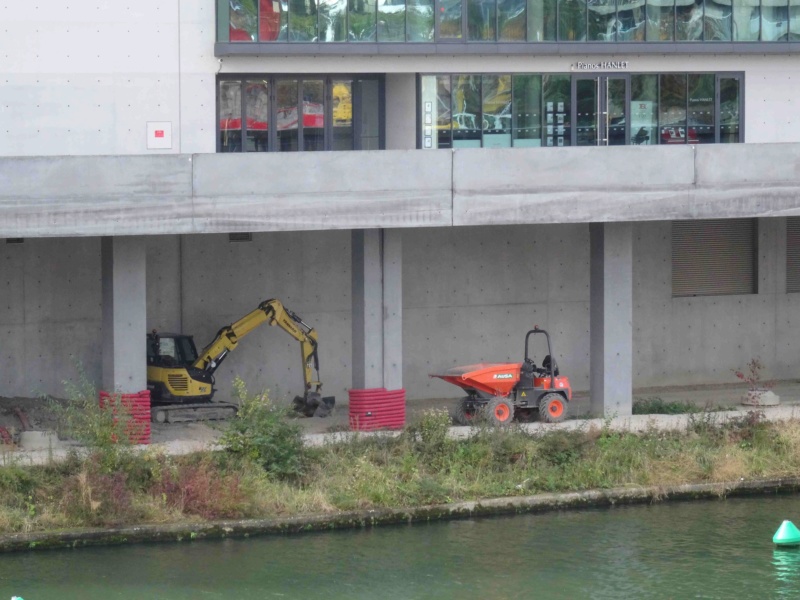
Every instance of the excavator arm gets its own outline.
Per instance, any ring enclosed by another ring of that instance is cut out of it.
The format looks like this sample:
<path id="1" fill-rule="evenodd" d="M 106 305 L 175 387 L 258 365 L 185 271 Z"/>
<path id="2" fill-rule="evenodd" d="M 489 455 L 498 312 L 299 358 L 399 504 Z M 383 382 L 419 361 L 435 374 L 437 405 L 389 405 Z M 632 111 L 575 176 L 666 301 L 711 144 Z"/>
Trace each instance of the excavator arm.
<path id="1" fill-rule="evenodd" d="M 294 408 L 308 416 L 314 415 L 323 416 L 322 412 L 329 412 L 336 400 L 332 397 L 321 398 L 322 384 L 319 377 L 319 362 L 317 350 L 318 344 L 316 331 L 305 323 L 297 314 L 285 308 L 278 299 L 270 299 L 261 303 L 257 308 L 234 323 L 220 329 L 212 342 L 202 350 L 192 366 L 212 375 L 229 353 L 237 347 L 240 340 L 259 326 L 266 324 L 279 327 L 299 342 L 301 347 L 304 381 L 304 396 L 294 398 Z"/>

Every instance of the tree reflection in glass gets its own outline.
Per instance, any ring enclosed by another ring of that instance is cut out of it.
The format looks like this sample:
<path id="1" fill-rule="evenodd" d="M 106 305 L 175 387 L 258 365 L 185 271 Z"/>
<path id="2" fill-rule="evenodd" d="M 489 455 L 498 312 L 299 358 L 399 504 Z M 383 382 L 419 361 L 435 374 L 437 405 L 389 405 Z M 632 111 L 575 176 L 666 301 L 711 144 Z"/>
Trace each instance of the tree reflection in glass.
<path id="1" fill-rule="evenodd" d="M 559 36 L 559 41 L 581 41 L 585 40 L 587 32 L 587 5 L 586 0 L 559 0 L 558 10 Z"/>
<path id="2" fill-rule="evenodd" d="M 701 41 L 703 38 L 703 29 L 704 13 L 703 0 L 678 0 L 676 8 L 676 41 Z"/>
<path id="3" fill-rule="evenodd" d="M 431 42 L 434 38 L 434 0 L 407 0 L 407 21 L 406 30 L 407 40 L 411 42 Z"/>
<path id="4" fill-rule="evenodd" d="M 347 33 L 346 25 L 347 7 L 347 0 L 318 0 L 319 22 L 319 37 L 321 41 L 328 42 L 337 42 L 346 41 Z"/>
<path id="5" fill-rule="evenodd" d="M 494 41 L 496 35 L 495 31 L 496 25 L 496 7 L 495 0 L 467 0 L 468 10 L 468 39 L 471 41 Z"/>
<path id="6" fill-rule="evenodd" d="M 376 0 L 349 0 L 349 40 L 356 42 L 365 42 L 376 41 L 376 13 L 377 11 Z"/>
<path id="7" fill-rule="evenodd" d="M 498 0 L 498 39 L 501 41 L 525 41 L 526 37 L 526 0 Z"/>
<path id="8" fill-rule="evenodd" d="M 675 22 L 674 17 L 675 5 L 675 0 L 647 0 L 646 8 L 647 20 L 646 37 L 647 41 L 674 41 L 674 36 Z"/>
<path id="9" fill-rule="evenodd" d="M 377 0 L 378 15 L 377 38 L 379 42 L 404 42 L 406 39 L 406 4 L 405 0 Z"/>

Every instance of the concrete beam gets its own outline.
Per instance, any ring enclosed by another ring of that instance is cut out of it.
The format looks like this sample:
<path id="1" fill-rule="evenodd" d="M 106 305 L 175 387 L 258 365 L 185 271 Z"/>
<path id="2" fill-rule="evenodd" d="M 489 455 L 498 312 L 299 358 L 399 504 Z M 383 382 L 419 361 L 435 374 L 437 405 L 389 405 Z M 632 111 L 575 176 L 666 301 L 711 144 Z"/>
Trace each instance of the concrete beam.
<path id="1" fill-rule="evenodd" d="M 632 223 L 592 223 L 590 227 L 590 389 L 591 413 L 595 416 L 626 416 L 632 414 L 632 391 L 633 387 L 632 366 Z"/>
<path id="2" fill-rule="evenodd" d="M 145 240 L 138 237 L 104 237 L 101 242 L 102 298 L 103 332 L 102 387 L 107 392 L 137 393 L 146 389 L 146 346 L 145 342 L 146 322 L 146 253 Z"/>

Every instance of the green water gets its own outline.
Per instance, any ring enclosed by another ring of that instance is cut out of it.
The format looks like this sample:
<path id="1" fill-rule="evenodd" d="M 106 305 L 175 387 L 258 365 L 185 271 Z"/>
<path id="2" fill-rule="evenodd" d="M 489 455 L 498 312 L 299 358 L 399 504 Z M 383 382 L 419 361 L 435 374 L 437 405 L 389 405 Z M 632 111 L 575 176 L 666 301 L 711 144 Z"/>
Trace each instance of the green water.
<path id="1" fill-rule="evenodd" d="M 800 551 L 776 551 L 770 538 L 785 517 L 800 524 L 800 497 L 767 498 L 666 504 L 509 517 L 282 537 L 37 552 L 0 556 L 0 600 L 6 600 L 15 594 L 27 600 L 74 599 L 329 599 L 429 599 L 596 598 L 800 598 Z"/>

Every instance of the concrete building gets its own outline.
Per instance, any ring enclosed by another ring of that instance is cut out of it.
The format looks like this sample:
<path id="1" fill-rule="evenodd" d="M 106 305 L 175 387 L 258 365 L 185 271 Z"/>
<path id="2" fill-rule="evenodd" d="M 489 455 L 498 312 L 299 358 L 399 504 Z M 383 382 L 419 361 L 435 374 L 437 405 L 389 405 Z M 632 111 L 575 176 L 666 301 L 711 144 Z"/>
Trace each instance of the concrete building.
<path id="1" fill-rule="evenodd" d="M 267 298 L 279 298 L 318 330 L 325 391 L 343 400 L 349 387 L 405 387 L 410 398 L 457 397 L 459 390 L 427 375 L 453 364 L 522 359 L 524 332 L 536 324 L 551 331 L 560 367 L 578 390 L 590 389 L 594 413 L 629 413 L 633 388 L 736 381 L 730 371 L 759 355 L 773 378 L 796 378 L 800 325 L 800 100 L 800 0 L 217 0 L 69 3 L 44 1 L 0 6 L 0 238 L 0 396 L 58 395 L 79 361 L 101 387 L 134 393 L 146 387 L 144 333 L 151 330 L 192 332 L 200 345 Z M 302 379 L 294 340 L 267 327 L 252 334 L 216 374 L 220 399 L 229 396 L 234 376 L 283 396 L 298 392 Z"/>

